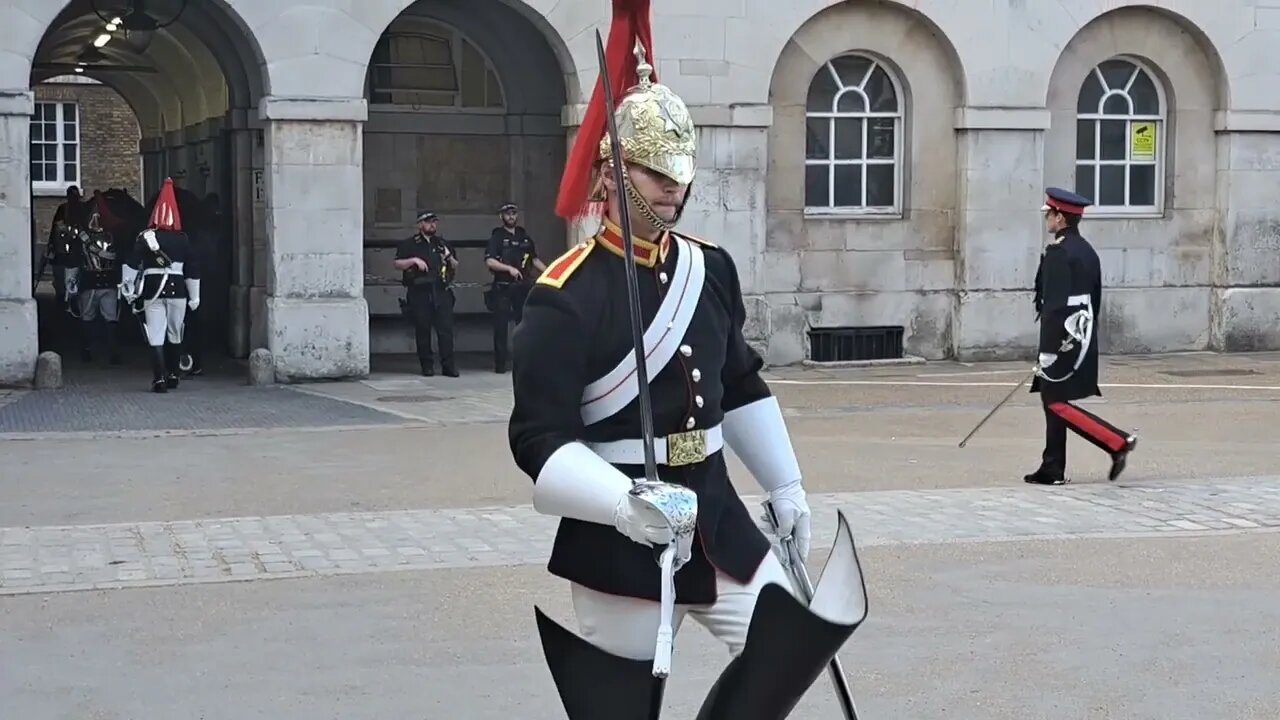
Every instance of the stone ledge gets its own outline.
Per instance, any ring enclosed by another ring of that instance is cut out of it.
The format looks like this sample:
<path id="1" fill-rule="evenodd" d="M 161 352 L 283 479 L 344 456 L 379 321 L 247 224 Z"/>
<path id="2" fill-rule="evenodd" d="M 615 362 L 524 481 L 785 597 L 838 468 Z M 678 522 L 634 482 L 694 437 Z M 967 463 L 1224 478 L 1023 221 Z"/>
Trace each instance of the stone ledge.
<path id="1" fill-rule="evenodd" d="M 772 126 L 773 110 L 772 105 L 762 104 L 745 104 L 741 105 L 692 105 L 688 106 L 691 117 L 697 127 L 739 127 L 766 128 Z M 580 126 L 585 115 L 587 106 L 583 104 L 564 105 L 561 112 L 561 125 L 570 128 Z"/>
<path id="2" fill-rule="evenodd" d="M 34 93 L 28 89 L 14 90 L 0 91 L 0 116 L 30 116 L 34 114 Z"/>
<path id="3" fill-rule="evenodd" d="M 1280 133 L 1280 111 L 1260 110 L 1222 110 L 1214 112 L 1214 132 L 1253 132 Z"/>
<path id="4" fill-rule="evenodd" d="M 314 121 L 365 122 L 368 118 L 368 103 L 362 98 L 348 98 L 344 99 L 266 96 L 260 100 L 258 114 L 262 120 Z"/>
<path id="5" fill-rule="evenodd" d="M 1036 130 L 1045 131 L 1049 129 L 1051 124 L 1051 112 L 1046 108 L 1028 107 L 1020 108 L 978 107 L 956 107 L 954 128 L 958 130 Z"/>

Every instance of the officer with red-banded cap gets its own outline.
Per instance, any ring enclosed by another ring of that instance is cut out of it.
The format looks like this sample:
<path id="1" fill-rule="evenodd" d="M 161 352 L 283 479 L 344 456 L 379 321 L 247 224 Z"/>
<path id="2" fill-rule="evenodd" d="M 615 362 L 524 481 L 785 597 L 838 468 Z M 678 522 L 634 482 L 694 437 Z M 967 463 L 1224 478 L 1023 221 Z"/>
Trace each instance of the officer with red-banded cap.
<path id="1" fill-rule="evenodd" d="M 1046 443 L 1040 468 L 1023 478 L 1028 484 L 1065 485 L 1067 430 L 1069 429 L 1111 455 L 1110 481 L 1119 478 L 1138 439 L 1071 403 L 1076 400 L 1100 395 L 1097 330 L 1102 299 L 1101 265 L 1097 253 L 1078 230 L 1085 209 L 1092 204 L 1087 198 L 1061 188 L 1049 187 L 1043 207 L 1047 231 L 1054 236 L 1043 251 L 1036 277 L 1034 303 L 1040 323 L 1038 369 L 1030 391 L 1041 395 L 1046 419 Z"/>

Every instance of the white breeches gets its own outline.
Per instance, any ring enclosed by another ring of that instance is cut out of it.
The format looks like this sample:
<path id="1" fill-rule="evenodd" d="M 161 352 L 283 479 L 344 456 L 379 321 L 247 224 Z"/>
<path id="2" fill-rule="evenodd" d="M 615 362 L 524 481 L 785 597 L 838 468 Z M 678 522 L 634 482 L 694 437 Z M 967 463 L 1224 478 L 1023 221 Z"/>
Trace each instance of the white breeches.
<path id="1" fill-rule="evenodd" d="M 582 638 L 613 655 L 639 660 L 648 660 L 654 658 L 660 615 L 659 602 L 608 594 L 592 590 L 575 583 L 571 585 L 572 600 Z M 760 592 L 767 583 L 773 582 L 796 594 L 791 581 L 772 549 L 762 562 L 754 577 L 745 586 L 717 571 L 717 601 L 711 605 L 676 605 L 672 627 L 677 634 L 685 616 L 690 615 L 727 646 L 732 656 L 738 656 L 744 648 L 752 614 Z M 655 564 L 654 572 L 660 572 Z"/>
<path id="2" fill-rule="evenodd" d="M 86 322 L 92 322 L 100 316 L 107 322 L 117 322 L 119 318 L 119 301 L 117 288 L 105 289 L 81 290 L 78 297 L 81 319 Z"/>
<path id="3" fill-rule="evenodd" d="M 164 346 L 167 337 L 168 342 L 178 344 L 182 343 L 187 300 L 183 298 L 164 298 L 148 302 L 144 307 L 145 331 L 149 345 L 153 347 Z"/>

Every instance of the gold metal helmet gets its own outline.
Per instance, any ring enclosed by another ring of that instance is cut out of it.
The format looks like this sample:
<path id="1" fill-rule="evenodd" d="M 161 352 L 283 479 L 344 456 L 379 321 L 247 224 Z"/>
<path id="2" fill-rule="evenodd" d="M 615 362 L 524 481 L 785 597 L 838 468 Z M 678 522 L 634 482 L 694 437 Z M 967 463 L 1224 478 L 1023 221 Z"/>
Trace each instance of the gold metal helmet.
<path id="1" fill-rule="evenodd" d="M 696 160 L 696 130 L 684 101 L 666 86 L 649 80 L 654 68 L 646 62 L 643 46 L 637 43 L 636 48 L 638 83 L 627 91 L 615 111 L 620 143 L 625 161 L 643 166 L 683 184 L 689 184 L 694 179 Z M 598 159 L 607 161 L 611 155 L 609 138 L 607 133 L 599 145 Z"/>

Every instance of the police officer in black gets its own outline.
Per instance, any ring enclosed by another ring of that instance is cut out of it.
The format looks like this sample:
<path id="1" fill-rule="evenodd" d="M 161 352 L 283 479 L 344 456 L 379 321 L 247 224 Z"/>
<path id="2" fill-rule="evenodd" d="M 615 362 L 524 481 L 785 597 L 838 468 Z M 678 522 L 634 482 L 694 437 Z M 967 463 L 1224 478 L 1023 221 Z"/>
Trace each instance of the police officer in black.
<path id="1" fill-rule="evenodd" d="M 1136 447 L 1137 438 L 1071 402 L 1100 395 L 1098 337 L 1102 300 L 1101 263 L 1095 250 L 1080 233 L 1079 225 L 1089 200 L 1068 190 L 1047 188 L 1044 212 L 1047 231 L 1055 237 L 1044 250 L 1036 276 L 1034 302 L 1040 323 L 1038 369 L 1030 390 L 1041 395 L 1046 421 L 1046 442 L 1040 468 L 1023 478 L 1028 484 L 1061 485 L 1068 481 L 1065 473 L 1068 429 L 1109 454 L 1112 462 L 1108 478 L 1113 481 L 1123 472 L 1130 452 Z"/>
<path id="2" fill-rule="evenodd" d="M 400 243 L 392 266 L 403 272 L 402 281 L 407 290 L 402 306 L 414 324 L 417 351 L 423 375 L 434 376 L 434 364 L 431 343 L 431 336 L 433 328 L 438 342 L 442 373 L 450 377 L 459 377 L 454 355 L 453 314 L 455 300 L 453 282 L 458 264 L 456 254 L 446 240 L 437 233 L 438 217 L 435 213 L 423 211 L 417 217 L 418 233 Z"/>
<path id="3" fill-rule="evenodd" d="M 511 322 L 519 322 L 522 316 L 524 301 L 532 282 L 529 272 L 531 267 L 541 272 L 547 267 L 538 256 L 534 242 L 523 226 L 518 225 L 519 209 L 514 203 L 507 203 L 500 208 L 499 213 L 502 225 L 494 228 L 488 241 L 485 257 L 486 265 L 494 276 L 491 288 L 486 293 L 486 305 L 493 314 L 493 339 L 495 359 L 495 373 L 506 373 L 509 362 L 509 328 Z"/>

